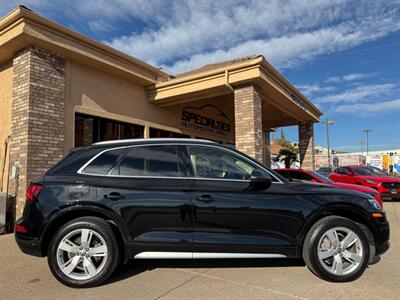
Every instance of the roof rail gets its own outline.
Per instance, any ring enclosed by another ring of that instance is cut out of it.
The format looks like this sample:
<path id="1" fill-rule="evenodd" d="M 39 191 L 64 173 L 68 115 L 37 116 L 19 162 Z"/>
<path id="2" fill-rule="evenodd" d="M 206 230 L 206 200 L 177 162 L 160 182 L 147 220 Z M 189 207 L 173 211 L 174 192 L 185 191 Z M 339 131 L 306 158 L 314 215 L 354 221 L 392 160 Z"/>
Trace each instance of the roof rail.
<path id="1" fill-rule="evenodd" d="M 133 143 L 150 142 L 148 141 L 155 142 L 187 142 L 208 143 L 218 143 L 216 142 L 204 139 L 188 138 L 138 138 L 136 139 L 125 139 L 113 140 L 103 141 L 92 144 L 93 145 L 103 145 L 116 144 Z"/>

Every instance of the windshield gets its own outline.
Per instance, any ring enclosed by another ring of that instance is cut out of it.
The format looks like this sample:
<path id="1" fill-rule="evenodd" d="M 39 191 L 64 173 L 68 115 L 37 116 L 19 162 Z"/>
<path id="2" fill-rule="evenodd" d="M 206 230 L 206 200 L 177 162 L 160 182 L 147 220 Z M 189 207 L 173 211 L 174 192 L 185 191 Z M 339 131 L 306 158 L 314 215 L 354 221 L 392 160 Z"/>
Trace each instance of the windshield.
<path id="1" fill-rule="evenodd" d="M 383 171 L 377 168 L 373 167 L 361 167 L 359 168 L 354 168 L 356 175 L 367 176 L 387 176 L 387 174 Z"/>
<path id="2" fill-rule="evenodd" d="M 327 177 L 316 172 L 311 172 L 313 175 L 317 177 L 321 180 L 326 183 L 332 183 L 334 182 Z"/>

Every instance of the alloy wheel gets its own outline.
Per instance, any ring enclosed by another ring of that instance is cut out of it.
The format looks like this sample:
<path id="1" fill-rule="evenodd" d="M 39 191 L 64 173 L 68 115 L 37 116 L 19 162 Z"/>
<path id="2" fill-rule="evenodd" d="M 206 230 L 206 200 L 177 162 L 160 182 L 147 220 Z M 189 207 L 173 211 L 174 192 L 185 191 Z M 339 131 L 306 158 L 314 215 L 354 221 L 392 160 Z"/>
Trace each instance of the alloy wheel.
<path id="1" fill-rule="evenodd" d="M 364 254 L 363 247 L 360 237 L 353 231 L 348 228 L 342 227 L 336 227 L 328 230 L 322 235 L 318 243 L 318 258 L 323 268 L 330 273 L 339 276 L 347 275 L 353 273 L 359 266 L 362 263 Z"/>
<path id="2" fill-rule="evenodd" d="M 70 278 L 76 280 L 87 280 L 96 276 L 103 269 L 108 257 L 108 248 L 104 239 L 100 234 L 93 230 L 84 228 L 80 229 L 77 229 L 70 232 L 61 240 L 57 248 L 57 260 L 58 266 L 63 273 Z"/>

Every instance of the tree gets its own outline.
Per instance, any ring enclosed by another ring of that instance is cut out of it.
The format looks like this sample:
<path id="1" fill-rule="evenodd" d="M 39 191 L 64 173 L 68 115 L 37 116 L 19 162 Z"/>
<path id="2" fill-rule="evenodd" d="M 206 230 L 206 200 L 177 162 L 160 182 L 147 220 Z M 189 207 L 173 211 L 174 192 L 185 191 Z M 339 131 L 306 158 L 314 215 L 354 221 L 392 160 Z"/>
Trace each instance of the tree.
<path id="1" fill-rule="evenodd" d="M 297 159 L 299 151 L 298 147 L 293 145 L 290 141 L 286 139 L 282 129 L 281 128 L 281 133 L 280 138 L 276 141 L 281 147 L 281 148 L 277 157 L 277 161 L 279 161 L 284 162 L 285 166 L 285 168 L 290 168 L 293 163 L 299 160 Z"/>

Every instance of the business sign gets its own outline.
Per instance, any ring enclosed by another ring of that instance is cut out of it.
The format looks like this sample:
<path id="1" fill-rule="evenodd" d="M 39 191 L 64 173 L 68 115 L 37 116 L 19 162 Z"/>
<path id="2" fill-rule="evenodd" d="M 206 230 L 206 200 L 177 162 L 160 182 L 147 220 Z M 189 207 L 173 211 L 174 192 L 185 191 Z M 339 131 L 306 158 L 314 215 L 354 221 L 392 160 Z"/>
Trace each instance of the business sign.
<path id="1" fill-rule="evenodd" d="M 305 110 L 307 111 L 308 109 L 306 103 L 299 97 L 295 94 L 291 93 L 290 95 L 292 100 L 295 102 L 301 107 Z"/>
<path id="2" fill-rule="evenodd" d="M 181 126 L 191 130 L 204 132 L 210 134 L 220 136 L 228 136 L 231 132 L 231 123 L 229 117 L 219 108 L 215 106 L 210 104 L 206 104 L 199 107 L 184 107 L 182 111 L 181 120 Z"/>

